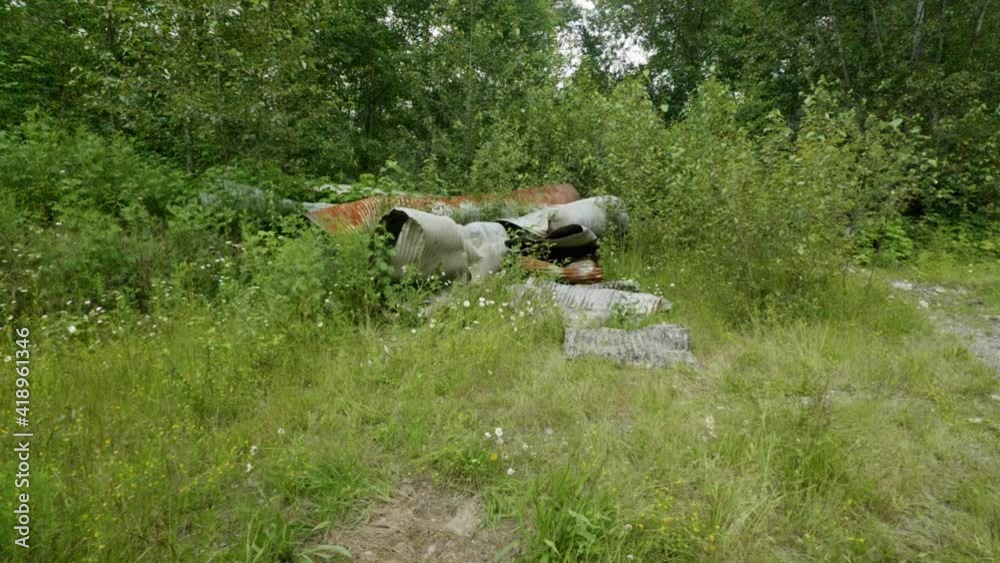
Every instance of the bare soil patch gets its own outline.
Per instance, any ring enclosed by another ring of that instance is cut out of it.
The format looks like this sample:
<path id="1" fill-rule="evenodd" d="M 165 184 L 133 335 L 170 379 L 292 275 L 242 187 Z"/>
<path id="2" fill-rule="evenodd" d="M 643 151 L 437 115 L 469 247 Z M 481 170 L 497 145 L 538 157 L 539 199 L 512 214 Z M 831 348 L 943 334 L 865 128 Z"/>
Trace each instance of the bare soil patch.
<path id="1" fill-rule="evenodd" d="M 485 509 L 480 497 L 437 487 L 426 481 L 405 480 L 389 499 L 374 508 L 366 522 L 357 528 L 334 530 L 326 537 L 326 543 L 345 546 L 352 551 L 354 561 L 388 563 L 407 563 L 421 561 L 431 561 L 449 563 L 474 563 L 512 560 L 517 551 L 507 548 L 516 541 L 515 527 L 506 523 L 484 528 Z"/>
<path id="2" fill-rule="evenodd" d="M 970 296 L 969 291 L 963 288 L 951 288 L 923 285 L 904 280 L 898 280 L 891 283 L 891 287 L 896 291 L 916 296 L 918 306 L 928 311 L 933 322 L 939 330 L 959 336 L 968 342 L 968 349 L 985 364 L 995 370 L 1000 376 L 1000 317 L 993 315 L 981 315 L 977 318 L 965 317 L 954 314 L 944 314 L 939 307 L 953 305 L 962 300 L 972 305 L 983 301 Z"/>

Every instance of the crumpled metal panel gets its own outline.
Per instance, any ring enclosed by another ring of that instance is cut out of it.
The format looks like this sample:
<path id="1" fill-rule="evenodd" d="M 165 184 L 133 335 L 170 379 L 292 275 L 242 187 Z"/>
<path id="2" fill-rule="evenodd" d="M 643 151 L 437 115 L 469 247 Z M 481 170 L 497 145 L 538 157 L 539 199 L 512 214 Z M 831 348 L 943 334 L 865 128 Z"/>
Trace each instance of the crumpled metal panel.
<path id="1" fill-rule="evenodd" d="M 607 195 L 589 198 L 553 207 L 549 220 L 549 232 L 553 232 L 571 225 L 579 225 L 591 231 L 598 237 L 602 237 L 612 225 L 624 232 L 628 229 L 629 218 L 619 198 Z"/>
<path id="2" fill-rule="evenodd" d="M 370 197 L 348 203 L 330 205 L 309 210 L 305 216 L 318 226 L 329 232 L 349 231 L 367 224 L 373 224 L 388 208 L 401 207 L 435 212 L 438 216 L 464 205 L 474 205 L 492 201 L 516 201 L 531 205 L 543 205 L 548 206 L 568 203 L 579 200 L 580 196 L 575 187 L 569 184 L 558 184 L 518 190 L 506 195 L 487 194 L 476 196 L 439 197 L 390 195 Z"/>
<path id="3" fill-rule="evenodd" d="M 697 366 L 698 362 L 692 353 L 690 331 L 683 326 L 671 324 L 659 324 L 635 330 L 626 330 L 610 328 L 567 328 L 564 341 L 564 354 L 570 358 L 586 356 L 596 356 L 611 359 L 619 363 L 650 368 L 662 368 L 679 364 Z"/>
<path id="4" fill-rule="evenodd" d="M 414 209 L 402 208 L 395 208 L 383 217 L 382 221 L 390 235 L 394 237 L 395 251 L 392 260 L 394 279 L 402 279 L 409 273 L 417 273 L 425 276 L 440 275 L 448 279 L 464 277 L 468 271 L 468 263 L 465 253 L 465 244 L 460 226 L 449 218 L 435 215 Z"/>
<path id="5" fill-rule="evenodd" d="M 476 222 L 461 226 L 464 249 L 471 281 L 476 282 L 499 271 L 504 257 L 508 251 L 506 244 L 508 237 L 506 230 L 502 225 L 492 222 Z"/>
<path id="6" fill-rule="evenodd" d="M 584 285 L 567 285 L 531 278 L 525 284 L 512 286 L 512 291 L 520 297 L 541 296 L 551 296 L 566 318 L 569 324 L 599 323 L 607 320 L 618 311 L 626 311 L 632 314 L 648 315 L 658 311 L 670 310 L 672 304 L 661 297 L 646 293 L 592 287 Z"/>
<path id="7" fill-rule="evenodd" d="M 548 234 L 550 217 L 552 213 L 552 207 L 545 207 L 529 213 L 520 217 L 502 219 L 501 223 L 521 229 L 525 231 L 533 237 L 537 239 L 542 239 Z"/>
<path id="8" fill-rule="evenodd" d="M 614 224 L 622 233 L 628 229 L 629 218 L 619 198 L 612 196 L 598 196 L 540 209 L 519 217 L 502 219 L 502 223 L 525 231 L 537 239 L 545 239 L 565 228 L 575 225 L 583 228 L 583 232 L 592 232 L 595 238 L 599 238 Z"/>
<path id="9" fill-rule="evenodd" d="M 425 276 L 440 275 L 446 279 L 471 279 L 477 281 L 498 271 L 508 250 L 506 244 L 507 232 L 500 224 L 483 222 L 459 225 L 450 218 L 408 208 L 395 208 L 383 217 L 382 222 L 388 233 L 394 238 L 393 278 L 399 280 L 409 274 L 417 273 Z"/>

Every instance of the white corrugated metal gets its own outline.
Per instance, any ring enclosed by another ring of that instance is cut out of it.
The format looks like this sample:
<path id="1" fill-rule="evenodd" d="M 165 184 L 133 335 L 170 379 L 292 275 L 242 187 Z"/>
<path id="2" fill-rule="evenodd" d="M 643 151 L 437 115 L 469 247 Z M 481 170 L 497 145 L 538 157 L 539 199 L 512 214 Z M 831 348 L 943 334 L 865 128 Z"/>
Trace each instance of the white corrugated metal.
<path id="1" fill-rule="evenodd" d="M 469 273 L 472 281 L 476 282 L 499 271 L 502 261 L 508 250 L 506 244 L 508 237 L 507 233 L 503 226 L 498 223 L 488 222 L 475 222 L 462 226 L 461 229 Z"/>
<path id="2" fill-rule="evenodd" d="M 383 218 L 383 223 L 395 238 L 395 253 L 393 257 L 393 277 L 401 280 L 406 274 L 441 275 L 448 279 L 471 279 L 475 281 L 498 271 L 507 250 L 505 243 L 507 239 L 506 230 L 498 223 L 472 223 L 463 226 L 456 223 L 450 218 L 408 208 L 395 208 Z"/>
<path id="3" fill-rule="evenodd" d="M 647 315 L 659 311 L 665 311 L 671 308 L 671 303 L 661 297 L 652 294 L 594 287 L 582 285 L 565 285 L 533 278 L 522 285 L 513 286 L 512 290 L 516 295 L 523 296 L 541 295 L 550 296 L 563 312 L 570 323 L 601 322 L 608 319 L 617 311 L 627 311 L 632 314 Z"/>
<path id="4" fill-rule="evenodd" d="M 698 366 L 697 361 L 691 351 L 691 340 L 689 330 L 683 326 L 670 324 L 659 324 L 635 330 L 626 330 L 610 328 L 567 328 L 564 341 L 564 353 L 567 357 L 596 356 L 611 359 L 624 364 L 653 368 L 661 368 L 679 364 Z"/>

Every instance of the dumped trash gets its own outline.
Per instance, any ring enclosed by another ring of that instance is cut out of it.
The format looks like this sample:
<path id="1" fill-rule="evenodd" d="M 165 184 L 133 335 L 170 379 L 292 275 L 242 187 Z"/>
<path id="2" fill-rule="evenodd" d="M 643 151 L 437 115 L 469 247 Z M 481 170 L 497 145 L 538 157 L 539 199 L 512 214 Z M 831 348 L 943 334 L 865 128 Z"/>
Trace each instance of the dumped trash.
<path id="1" fill-rule="evenodd" d="M 519 259 L 519 266 L 526 271 L 548 274 L 562 282 L 570 284 L 599 284 L 604 278 L 603 269 L 592 260 L 586 259 L 575 261 L 563 267 L 529 256 L 524 256 Z"/>
<path id="2" fill-rule="evenodd" d="M 597 288 L 614 289 L 622 291 L 635 292 L 639 291 L 639 285 L 637 281 L 633 279 L 625 279 L 623 280 L 612 280 L 600 282 L 592 285 L 591 287 Z"/>
<path id="3" fill-rule="evenodd" d="M 310 209 L 305 216 L 316 225 L 332 233 L 347 231 L 373 224 L 388 210 L 394 207 L 399 207 L 431 212 L 436 215 L 450 216 L 456 211 L 462 209 L 469 210 L 493 202 L 511 201 L 529 205 L 547 206 L 570 203 L 579 200 L 580 196 L 575 187 L 569 184 L 560 184 L 512 191 L 505 197 L 490 194 L 475 196 L 439 197 L 412 195 L 389 195 L 370 197 L 348 203 L 327 205 Z"/>
<path id="4" fill-rule="evenodd" d="M 603 327 L 590 328 L 605 323 L 615 314 L 646 315 L 671 309 L 672 303 L 656 295 L 639 292 L 635 280 L 603 283 L 624 287 L 624 290 L 594 285 L 584 286 L 572 286 L 531 278 L 525 284 L 513 286 L 511 290 L 519 299 L 551 297 L 564 315 L 567 326 L 564 342 L 564 354 L 570 358 L 593 356 L 608 358 L 623 364 L 655 368 L 661 368 L 680 364 L 694 366 L 699 365 L 693 354 L 689 329 L 673 324 L 658 324 L 635 330 L 627 330 Z"/>
<path id="5" fill-rule="evenodd" d="M 603 271 L 593 260 L 597 254 L 599 237 L 608 232 L 624 232 L 628 224 L 628 217 L 617 198 L 609 195 L 577 201 L 569 204 L 544 207 L 521 217 L 492 222 L 476 222 L 461 226 L 450 217 L 406 207 L 395 207 L 382 217 L 381 223 L 389 235 L 395 250 L 393 261 L 393 279 L 400 280 L 412 273 L 426 276 L 440 275 L 446 279 L 469 279 L 476 281 L 498 271 L 506 254 L 513 250 L 544 258 L 523 257 L 521 263 L 527 270 L 552 273 L 567 283 L 596 283 L 603 280 Z M 546 260 L 575 261 L 567 266 L 559 266 Z"/>
<path id="6" fill-rule="evenodd" d="M 464 279 L 469 276 L 473 282 L 499 270 L 507 249 L 505 244 L 508 239 L 506 231 L 499 223 L 479 222 L 460 226 L 450 218 L 408 208 L 395 208 L 382 218 L 382 224 L 394 242 L 395 253 L 392 259 L 394 279 L 399 280 L 412 272 L 424 276 L 440 275 L 446 279 Z"/>
<path id="7" fill-rule="evenodd" d="M 572 286 L 531 278 L 524 284 L 511 287 L 514 294 L 520 297 L 543 296 L 550 295 L 563 313 L 568 325 L 597 324 L 605 322 L 617 313 L 623 313 L 639 315 L 647 315 L 660 311 L 670 310 L 672 306 L 670 302 L 656 295 L 645 293 L 587 286 Z"/>
<path id="8" fill-rule="evenodd" d="M 545 260 L 573 259 L 596 256 L 599 239 L 614 232 L 622 236 L 627 232 L 629 219 L 620 200 L 613 196 L 600 196 L 585 199 L 562 205 L 544 207 L 520 217 L 504 219 L 499 222 L 505 226 L 517 245 L 524 251 Z"/>
<path id="9" fill-rule="evenodd" d="M 557 233 L 563 236 L 578 232 L 590 232 L 599 238 L 611 228 L 616 227 L 623 231 L 628 228 L 628 216 L 618 197 L 613 196 L 598 196 L 560 205 L 545 207 L 518 218 L 507 219 L 500 221 L 506 225 L 514 226 L 527 232 L 537 238 L 548 238 Z M 568 232 L 563 230 L 569 228 Z"/>
<path id="10" fill-rule="evenodd" d="M 691 351 L 690 331 L 683 326 L 672 324 L 658 324 L 635 330 L 626 330 L 610 328 L 567 328 L 564 343 L 564 354 L 570 358 L 586 356 L 597 356 L 611 359 L 623 364 L 652 368 L 662 368 L 680 364 L 697 366 L 697 361 Z"/>

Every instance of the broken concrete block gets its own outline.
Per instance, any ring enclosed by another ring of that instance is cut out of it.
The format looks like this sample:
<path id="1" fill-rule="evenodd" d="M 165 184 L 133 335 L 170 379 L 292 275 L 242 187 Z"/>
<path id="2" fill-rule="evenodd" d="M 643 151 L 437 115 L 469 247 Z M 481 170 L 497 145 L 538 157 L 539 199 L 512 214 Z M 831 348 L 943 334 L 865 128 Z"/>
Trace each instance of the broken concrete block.
<path id="1" fill-rule="evenodd" d="M 661 368 L 681 364 L 697 366 L 697 361 L 691 351 L 690 331 L 683 326 L 671 324 L 658 324 L 635 330 L 627 330 L 608 328 L 567 328 L 564 343 L 564 354 L 570 358 L 592 355 L 611 359 L 623 364 L 654 368 Z"/>

